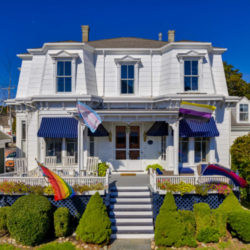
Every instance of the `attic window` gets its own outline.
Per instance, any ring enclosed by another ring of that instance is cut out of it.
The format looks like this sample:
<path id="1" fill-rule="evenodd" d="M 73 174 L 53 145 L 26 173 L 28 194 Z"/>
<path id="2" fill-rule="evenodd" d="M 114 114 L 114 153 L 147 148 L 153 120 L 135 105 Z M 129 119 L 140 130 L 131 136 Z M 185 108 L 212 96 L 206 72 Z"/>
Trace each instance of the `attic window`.
<path id="1" fill-rule="evenodd" d="M 134 65 L 121 65 L 121 94 L 133 94 L 134 92 Z"/>
<path id="2" fill-rule="evenodd" d="M 249 110 L 248 104 L 240 104 L 239 109 L 239 120 L 242 121 L 246 121 L 244 122 L 248 121 L 248 110 L 249 112 L 248 108 Z"/>

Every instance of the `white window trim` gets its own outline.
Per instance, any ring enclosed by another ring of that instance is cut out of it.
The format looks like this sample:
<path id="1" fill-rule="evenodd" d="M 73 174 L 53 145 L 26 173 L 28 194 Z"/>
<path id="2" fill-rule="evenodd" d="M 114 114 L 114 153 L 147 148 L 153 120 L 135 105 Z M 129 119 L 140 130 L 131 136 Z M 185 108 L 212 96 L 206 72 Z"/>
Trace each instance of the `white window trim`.
<path id="1" fill-rule="evenodd" d="M 250 102 L 245 98 L 243 99 L 239 102 L 237 103 L 236 108 L 236 117 L 237 123 L 249 123 L 250 121 Z M 240 118 L 240 104 L 247 104 L 248 106 L 248 120 L 246 121 L 241 121 Z"/>
<path id="2" fill-rule="evenodd" d="M 66 95 L 70 94 L 75 93 L 76 89 L 76 61 L 79 56 L 77 53 L 70 53 L 66 51 L 61 51 L 55 54 L 50 54 L 51 57 L 53 61 L 53 88 L 55 92 L 55 94 L 60 95 Z M 59 61 L 71 61 L 71 92 L 58 92 L 57 89 L 57 62 Z"/>
<path id="3" fill-rule="evenodd" d="M 197 93 L 201 92 L 204 88 L 203 87 L 203 60 L 206 54 L 204 53 L 199 53 L 195 51 L 191 50 L 186 53 L 181 53 L 177 54 L 177 57 L 180 63 L 180 87 L 181 85 L 180 90 L 183 93 Z M 185 91 L 185 87 L 184 76 L 185 76 L 184 71 L 184 61 L 194 61 L 194 60 L 198 61 L 198 89 L 196 90 Z"/>
<path id="4" fill-rule="evenodd" d="M 117 58 L 116 57 L 115 62 L 117 66 L 117 95 L 120 96 L 134 96 L 139 95 L 139 66 L 141 63 L 141 59 L 137 58 L 134 58 L 130 56 L 126 56 L 122 58 Z M 121 65 L 134 65 L 134 93 L 121 93 Z"/>

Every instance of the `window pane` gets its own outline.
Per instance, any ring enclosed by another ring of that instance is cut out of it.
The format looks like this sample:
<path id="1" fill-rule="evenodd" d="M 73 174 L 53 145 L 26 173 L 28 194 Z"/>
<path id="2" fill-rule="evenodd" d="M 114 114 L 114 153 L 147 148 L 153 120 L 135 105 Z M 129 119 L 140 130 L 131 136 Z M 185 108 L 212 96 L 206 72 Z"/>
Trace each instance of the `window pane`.
<path id="1" fill-rule="evenodd" d="M 71 92 L 71 77 L 66 77 L 65 80 L 65 92 Z"/>
<path id="2" fill-rule="evenodd" d="M 192 75 L 198 75 L 198 61 L 192 61 Z"/>
<path id="3" fill-rule="evenodd" d="M 22 121 L 21 126 L 22 124 L 22 140 L 26 140 L 26 125 L 25 121 Z"/>
<path id="4" fill-rule="evenodd" d="M 192 77 L 192 90 L 196 91 L 197 89 L 198 91 L 198 77 Z"/>
<path id="5" fill-rule="evenodd" d="M 121 77 L 122 79 L 126 79 L 127 77 L 127 65 L 122 65 L 121 68 Z"/>
<path id="6" fill-rule="evenodd" d="M 132 79 L 130 78 L 134 79 L 134 65 L 129 65 L 128 68 L 128 78 L 129 78 Z"/>
<path id="7" fill-rule="evenodd" d="M 57 91 L 60 92 L 64 92 L 64 78 L 62 77 L 58 78 L 57 79 Z"/>
<path id="8" fill-rule="evenodd" d="M 130 126 L 129 142 L 129 148 L 140 148 L 140 142 L 139 131 L 139 127 L 137 126 L 132 126 L 131 128 Z"/>
<path id="9" fill-rule="evenodd" d="M 57 163 L 61 163 L 61 157 L 62 143 L 60 142 L 56 142 L 55 145 L 55 156 L 57 156 Z"/>
<path id="10" fill-rule="evenodd" d="M 184 77 L 184 84 L 185 88 L 184 86 L 185 91 L 190 91 L 191 89 L 191 77 Z"/>
<path id="11" fill-rule="evenodd" d="M 240 113 L 240 121 L 248 121 L 248 113 Z"/>
<path id="12" fill-rule="evenodd" d="M 67 75 L 71 76 L 71 62 L 65 62 L 65 75 Z"/>
<path id="13" fill-rule="evenodd" d="M 187 75 L 191 75 L 191 61 L 184 61 L 184 74 Z"/>
<path id="14" fill-rule="evenodd" d="M 184 163 L 188 162 L 188 139 L 184 138 L 186 139 L 182 139 L 180 140 L 179 151 L 179 162 Z"/>
<path id="15" fill-rule="evenodd" d="M 196 139 L 195 142 L 195 162 L 198 163 L 196 162 L 201 162 L 201 141 Z"/>
<path id="16" fill-rule="evenodd" d="M 132 150 L 134 151 L 129 151 L 129 159 L 134 160 L 139 160 L 140 158 L 140 151 L 138 150 Z"/>
<path id="17" fill-rule="evenodd" d="M 126 151 L 116 151 L 116 160 L 125 160 L 126 158 Z"/>
<path id="18" fill-rule="evenodd" d="M 116 129 L 116 148 L 126 148 L 126 127 L 124 126 L 117 126 Z"/>
<path id="19" fill-rule="evenodd" d="M 60 76 L 64 75 L 64 62 L 57 62 L 57 75 Z"/>
<path id="20" fill-rule="evenodd" d="M 121 93 L 123 94 L 127 94 L 128 93 L 127 86 L 127 80 L 121 80 Z"/>
<path id="21" fill-rule="evenodd" d="M 134 93 L 134 81 L 132 80 L 128 80 L 128 93 L 131 93 L 129 94 Z"/>

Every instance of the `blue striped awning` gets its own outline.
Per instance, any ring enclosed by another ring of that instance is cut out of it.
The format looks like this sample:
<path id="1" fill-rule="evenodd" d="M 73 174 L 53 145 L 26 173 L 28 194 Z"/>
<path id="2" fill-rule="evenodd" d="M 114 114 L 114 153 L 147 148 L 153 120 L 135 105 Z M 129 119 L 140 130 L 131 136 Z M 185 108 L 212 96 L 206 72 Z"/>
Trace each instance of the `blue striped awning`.
<path id="1" fill-rule="evenodd" d="M 149 136 L 167 136 L 168 134 L 168 124 L 164 121 L 156 121 L 152 126 L 147 132 L 146 135 Z"/>
<path id="2" fill-rule="evenodd" d="M 37 132 L 38 137 L 51 138 L 77 138 L 78 136 L 78 122 L 76 119 L 72 118 L 67 118 L 61 117 L 59 118 L 42 118 L 41 124 L 38 133 Z"/>
<path id="3" fill-rule="evenodd" d="M 219 132 L 216 126 L 214 118 L 213 117 L 207 122 L 198 121 L 182 119 L 180 122 L 179 133 L 180 137 L 214 137 L 219 136 Z"/>

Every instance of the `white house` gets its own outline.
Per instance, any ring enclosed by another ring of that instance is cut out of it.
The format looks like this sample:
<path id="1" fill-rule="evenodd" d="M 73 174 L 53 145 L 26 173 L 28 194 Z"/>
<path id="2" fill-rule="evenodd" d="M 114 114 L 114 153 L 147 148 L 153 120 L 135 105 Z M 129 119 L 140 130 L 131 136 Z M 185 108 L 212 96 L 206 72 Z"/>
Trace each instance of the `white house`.
<path id="1" fill-rule="evenodd" d="M 239 101 L 235 107 L 233 107 L 231 111 L 232 112 L 231 116 L 232 116 L 231 122 L 232 120 L 231 135 L 231 144 L 233 144 L 234 140 L 238 137 L 246 135 L 249 133 L 250 133 L 250 99 L 249 101 L 246 97 L 242 97 Z"/>
<path id="2" fill-rule="evenodd" d="M 22 62 L 16 98 L 7 101 L 8 105 L 14 105 L 16 112 L 18 156 L 27 158 L 28 166 L 30 170 L 36 167 L 35 158 L 43 162 L 49 162 L 55 158 L 58 166 L 73 164 L 77 170 L 83 170 L 86 166 L 88 156 L 97 156 L 100 161 L 108 161 L 112 167 L 113 171 L 145 171 L 147 164 L 160 163 L 167 171 L 172 171 L 174 175 L 179 175 L 179 167 L 186 166 L 194 168 L 200 163 L 211 162 L 217 162 L 230 168 L 229 151 L 231 140 L 231 107 L 236 105 L 239 99 L 228 95 L 222 60 L 222 55 L 227 49 L 215 47 L 209 42 L 175 41 L 175 31 L 168 31 L 168 41 L 158 40 L 125 37 L 92 41 L 88 41 L 89 26 L 82 26 L 82 42 L 68 41 L 46 43 L 40 48 L 28 49 L 28 53 L 18 55 Z M 192 124 L 188 121 L 179 119 L 178 110 L 181 100 L 197 103 L 215 105 L 217 109 L 209 123 L 202 125 Z M 76 101 L 83 102 L 94 108 L 104 121 L 95 134 L 91 134 L 85 126 L 77 120 Z"/>

